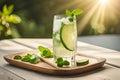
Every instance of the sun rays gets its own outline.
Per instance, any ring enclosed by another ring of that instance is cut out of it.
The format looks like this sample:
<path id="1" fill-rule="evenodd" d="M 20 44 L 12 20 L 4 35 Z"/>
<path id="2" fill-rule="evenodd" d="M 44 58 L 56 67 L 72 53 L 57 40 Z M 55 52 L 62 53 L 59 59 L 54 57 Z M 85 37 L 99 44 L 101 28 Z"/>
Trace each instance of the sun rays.
<path id="1" fill-rule="evenodd" d="M 105 32 L 105 26 L 106 28 L 105 24 L 105 20 L 106 16 L 107 16 L 109 15 L 105 13 L 109 13 L 105 11 L 109 11 L 112 10 L 113 7 L 110 7 L 111 3 L 111 0 L 95 0 L 94 1 L 94 5 L 90 8 L 92 9 L 88 9 L 90 10 L 86 12 L 88 13 L 85 13 L 84 17 L 81 18 L 80 22 L 78 22 L 78 34 L 80 35 L 84 29 L 84 28 L 88 26 L 87 25 L 90 21 L 90 23 L 89 27 L 90 25 L 94 32 L 95 31 L 96 33 L 100 33 L 100 34 Z M 112 15 L 110 16 L 114 15 L 113 11 L 112 13 L 111 11 Z M 91 1 L 92 3 L 93 0 L 88 0 L 89 1 Z M 87 0 L 85 1 L 83 2 L 86 2 Z"/>
<path id="2" fill-rule="evenodd" d="M 75 1 L 71 0 L 68 0 L 64 2 L 63 1 L 59 2 L 63 5 L 61 6 L 60 6 L 54 10 L 56 13 L 59 12 L 64 12 L 66 8 L 67 9 L 72 9 L 79 8 L 83 9 L 84 12 L 83 13 L 81 16 L 78 16 L 78 35 L 81 35 L 84 31 L 85 30 L 89 27 L 90 30 L 88 30 L 93 32 L 87 32 L 90 34 L 100 34 L 105 33 L 107 29 L 109 26 L 109 21 L 118 21 L 117 19 L 117 15 L 119 15 L 119 11 L 118 7 L 119 9 L 118 5 L 119 0 L 73 0 Z M 114 7 L 117 6 L 117 8 Z"/>

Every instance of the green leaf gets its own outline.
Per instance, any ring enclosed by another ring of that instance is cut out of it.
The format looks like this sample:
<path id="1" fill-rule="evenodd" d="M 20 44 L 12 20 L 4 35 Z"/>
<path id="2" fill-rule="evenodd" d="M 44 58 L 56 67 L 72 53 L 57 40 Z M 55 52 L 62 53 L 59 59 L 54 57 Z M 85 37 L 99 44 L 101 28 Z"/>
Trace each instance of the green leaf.
<path id="1" fill-rule="evenodd" d="M 8 6 L 8 11 L 10 15 L 13 11 L 14 6 L 13 5 L 9 5 L 11 6 Z"/>
<path id="2" fill-rule="evenodd" d="M 79 15 L 84 11 L 81 9 L 76 9 L 72 11 L 72 14 L 75 16 Z"/>
<path id="3" fill-rule="evenodd" d="M 75 16 L 76 16 L 82 13 L 84 11 L 81 9 L 76 9 L 72 11 L 66 10 L 66 14 L 69 18 L 69 21 L 72 22 L 73 22 L 74 15 Z"/>
<path id="4" fill-rule="evenodd" d="M 42 57 L 48 58 L 51 54 L 48 50 L 44 50 L 42 54 Z"/>
<path id="5" fill-rule="evenodd" d="M 64 62 L 63 61 L 63 60 L 60 56 L 58 59 L 57 57 L 56 63 Z"/>
<path id="6" fill-rule="evenodd" d="M 61 57 L 57 58 L 56 62 L 58 67 L 68 66 L 70 64 L 67 60 L 63 60 L 63 59 L 64 58 Z"/>
<path id="7" fill-rule="evenodd" d="M 71 16 L 71 12 L 68 10 L 66 10 L 66 14 L 67 16 Z"/>
<path id="8" fill-rule="evenodd" d="M 58 67 L 63 67 L 63 62 L 60 62 L 58 63 L 57 64 Z"/>
<path id="9" fill-rule="evenodd" d="M 39 58 L 37 54 L 32 54 L 32 56 L 30 58 L 31 60 L 37 58 Z"/>
<path id="10" fill-rule="evenodd" d="M 46 49 L 46 51 L 45 49 L 41 55 L 43 57 L 48 58 L 52 58 L 53 57 L 52 54 L 53 56 L 52 51 L 51 53 L 49 49 Z"/>
<path id="11" fill-rule="evenodd" d="M 38 49 L 42 54 L 43 52 L 46 48 L 42 46 L 38 46 Z"/>
<path id="12" fill-rule="evenodd" d="M 38 46 L 38 50 L 41 52 L 41 56 L 47 58 L 53 58 L 54 56 L 54 54 L 47 48 L 42 46 Z"/>
<path id="13" fill-rule="evenodd" d="M 23 59 L 22 58 L 20 55 L 16 55 L 15 57 L 14 55 L 14 59 L 19 60 Z"/>
<path id="14" fill-rule="evenodd" d="M 59 57 L 60 58 L 57 58 L 56 62 L 58 67 L 63 67 L 63 58 Z"/>
<path id="15" fill-rule="evenodd" d="M 64 60 L 63 63 L 63 65 L 69 65 L 70 63 L 66 60 Z"/>
<path id="16" fill-rule="evenodd" d="M 28 62 L 34 64 L 39 63 L 37 62 L 41 60 L 40 59 L 38 55 L 36 54 L 28 54 L 24 56 L 23 57 L 19 55 L 16 55 L 14 58 L 14 59 L 19 60 L 26 62 Z"/>
<path id="17" fill-rule="evenodd" d="M 38 55 L 36 54 L 32 54 L 32 55 L 29 62 L 33 64 L 39 63 L 37 62 L 40 60 Z"/>
<path id="18" fill-rule="evenodd" d="M 17 24 L 21 22 L 21 18 L 18 16 L 14 14 L 10 15 L 7 19 L 7 21 L 12 23 Z"/>
<path id="19" fill-rule="evenodd" d="M 29 61 L 30 63 L 34 64 L 38 63 L 38 59 L 36 58 L 33 59 Z"/>
<path id="20" fill-rule="evenodd" d="M 7 7 L 7 5 L 4 5 L 3 8 L 3 13 L 6 15 L 10 14 L 9 13 Z"/>
<path id="21" fill-rule="evenodd" d="M 32 56 L 31 54 L 28 54 L 22 58 L 22 61 L 27 62 L 29 62 Z"/>
<path id="22" fill-rule="evenodd" d="M 3 8 L 3 14 L 8 15 L 10 15 L 13 11 L 14 6 L 12 5 L 11 5 L 7 7 L 7 5 L 4 5 Z"/>
<path id="23" fill-rule="evenodd" d="M 54 53 L 52 51 L 50 57 L 51 58 L 55 57 L 54 56 Z"/>

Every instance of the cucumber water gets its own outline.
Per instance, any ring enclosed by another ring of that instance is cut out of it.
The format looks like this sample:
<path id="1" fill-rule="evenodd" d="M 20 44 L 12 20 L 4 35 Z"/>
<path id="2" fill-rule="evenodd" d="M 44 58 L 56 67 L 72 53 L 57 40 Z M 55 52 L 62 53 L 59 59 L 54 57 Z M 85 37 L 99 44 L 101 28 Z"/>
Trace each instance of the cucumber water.
<path id="1" fill-rule="evenodd" d="M 66 18 L 54 19 L 53 34 L 53 50 L 55 54 L 55 56 L 56 58 L 61 57 L 64 59 L 68 59 L 68 60 L 73 58 L 75 56 L 77 45 L 77 34 L 76 21 L 70 22 L 68 18 L 70 17 L 64 17 Z"/>

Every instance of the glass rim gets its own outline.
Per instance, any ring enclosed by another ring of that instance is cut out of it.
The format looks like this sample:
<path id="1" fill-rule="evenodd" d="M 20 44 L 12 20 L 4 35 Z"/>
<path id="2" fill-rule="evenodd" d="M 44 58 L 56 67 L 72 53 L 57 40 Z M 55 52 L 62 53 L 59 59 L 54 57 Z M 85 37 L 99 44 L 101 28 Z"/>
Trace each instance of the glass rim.
<path id="1" fill-rule="evenodd" d="M 53 16 L 60 16 L 71 17 L 66 15 L 66 14 L 56 14 Z M 75 17 L 77 16 L 72 16 Z"/>
<path id="2" fill-rule="evenodd" d="M 71 17 L 64 14 L 57 14 L 53 16 L 55 17 L 53 18 L 58 18 L 67 17 Z M 73 16 L 74 19 L 76 19 L 76 16 Z"/>

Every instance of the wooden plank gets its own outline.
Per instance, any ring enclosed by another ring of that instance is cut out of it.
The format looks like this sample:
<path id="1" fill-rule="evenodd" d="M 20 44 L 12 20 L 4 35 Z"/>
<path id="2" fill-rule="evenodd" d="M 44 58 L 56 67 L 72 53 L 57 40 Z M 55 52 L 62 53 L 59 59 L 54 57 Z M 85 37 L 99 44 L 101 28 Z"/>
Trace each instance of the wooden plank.
<path id="1" fill-rule="evenodd" d="M 13 73 L 8 70 L 4 69 L 5 68 L 0 67 L 0 79 L 5 80 L 25 80 L 25 79 Z"/>
<path id="2" fill-rule="evenodd" d="M 10 40 L 13 41 L 15 43 L 20 44 L 33 49 L 38 49 L 36 48 L 40 45 L 48 47 L 51 47 L 52 49 L 52 39 L 12 39 L 14 40 Z"/>
<path id="3" fill-rule="evenodd" d="M 4 55 L 9 54 L 20 52 L 24 52 L 29 50 L 33 50 L 31 48 L 25 47 L 21 45 L 15 43 L 9 40 L 3 40 L 1 41 L 0 42 L 0 65 L 7 63 L 6 62 L 3 58 Z"/>
<path id="4" fill-rule="evenodd" d="M 41 73 L 34 72 L 29 70 L 24 69 L 9 65 L 10 64 L 5 64 L 1 66 L 8 70 L 16 74 L 17 75 L 21 76 L 22 77 L 27 80 L 41 80 L 39 79 L 44 80 L 91 80 L 89 79 L 94 80 L 119 80 L 120 78 L 119 73 L 120 75 L 120 69 L 107 65 L 104 65 L 104 67 L 99 69 L 95 70 L 85 73 L 76 75 L 66 76 L 58 76 L 48 75 Z"/>
<path id="5" fill-rule="evenodd" d="M 28 50 L 33 50 L 31 48 L 25 47 L 21 45 L 15 43 L 9 40 L 3 40 L 1 41 L 0 42 L 0 53 L 4 52 L 4 54 L 7 53 L 16 52 L 20 52 Z"/>
<path id="6" fill-rule="evenodd" d="M 91 55 L 92 56 L 106 58 L 107 59 L 107 63 L 115 66 L 120 67 L 120 63 L 119 65 L 120 61 L 120 52 L 118 51 L 113 50 L 101 47 L 93 45 L 87 44 L 88 43 L 78 42 L 78 52 L 80 52 L 80 54 L 85 54 L 90 56 Z"/>

